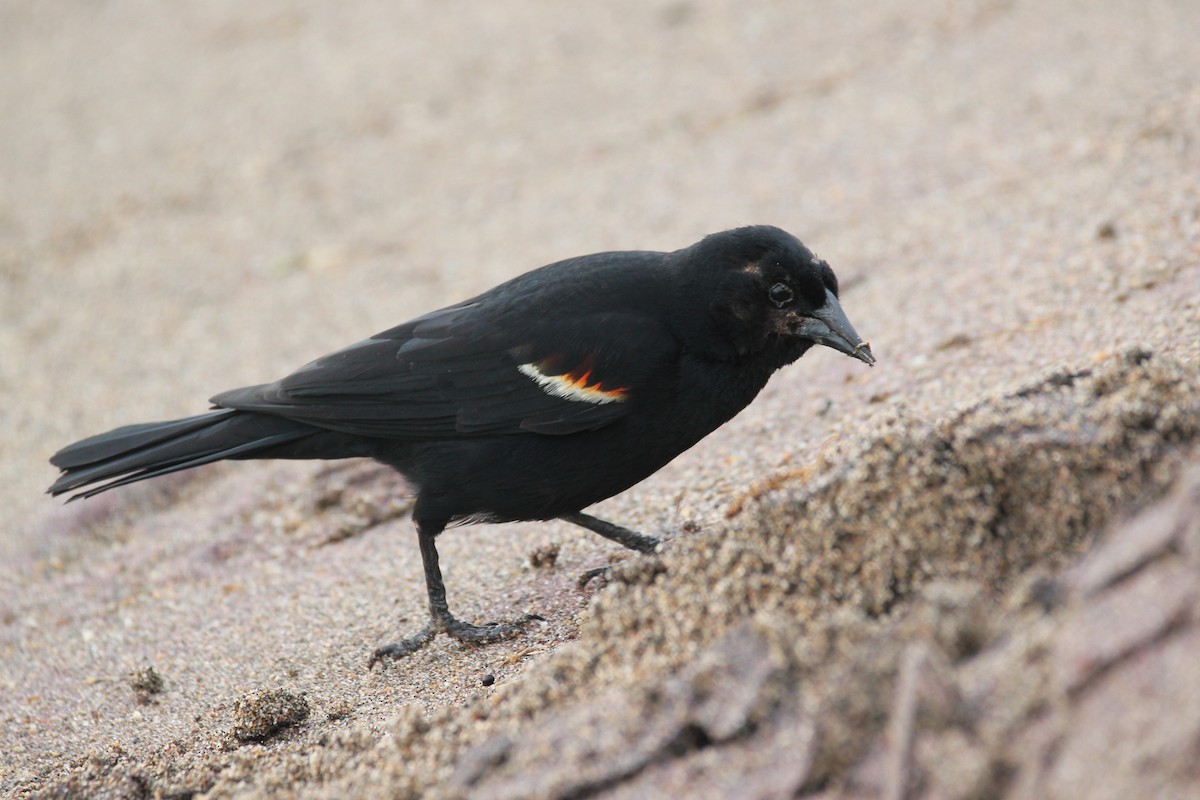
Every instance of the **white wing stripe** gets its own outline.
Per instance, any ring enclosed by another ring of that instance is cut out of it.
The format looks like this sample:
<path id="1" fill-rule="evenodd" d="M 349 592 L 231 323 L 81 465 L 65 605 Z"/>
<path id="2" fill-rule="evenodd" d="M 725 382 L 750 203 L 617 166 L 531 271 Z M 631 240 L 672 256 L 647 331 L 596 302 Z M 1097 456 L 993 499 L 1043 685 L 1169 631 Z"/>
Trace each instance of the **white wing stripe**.
<path id="1" fill-rule="evenodd" d="M 589 402 L 595 404 L 604 404 L 624 401 L 624 389 L 605 391 L 599 382 L 589 386 L 586 381 L 591 372 L 586 373 L 582 378 L 574 378 L 571 374 L 547 375 L 541 372 L 535 363 L 525 363 L 518 366 L 519 371 L 531 378 L 550 395 L 573 401 Z"/>

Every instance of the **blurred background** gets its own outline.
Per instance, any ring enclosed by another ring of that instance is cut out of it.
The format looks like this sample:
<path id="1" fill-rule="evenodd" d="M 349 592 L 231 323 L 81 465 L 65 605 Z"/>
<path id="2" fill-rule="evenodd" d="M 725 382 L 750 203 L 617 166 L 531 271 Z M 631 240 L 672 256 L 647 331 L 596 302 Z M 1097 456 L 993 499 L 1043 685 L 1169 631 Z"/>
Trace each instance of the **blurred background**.
<path id="1" fill-rule="evenodd" d="M 1017 334 L 1045 309 L 1073 305 L 1072 284 L 1034 293 L 1036 279 L 1051 281 L 1083 241 L 1115 259 L 1112 232 L 1124 233 L 1151 191 L 1166 204 L 1137 235 L 1186 243 L 1195 226 L 1194 181 L 1176 182 L 1195 157 L 1197 48 L 1200 13 L 1195 2 L 1023 3 L 1000 0 L 826 4 L 773 0 L 564 3 L 543 2 L 160 2 L 47 0 L 0 3 L 0 496 L 9 523 L 46 508 L 47 456 L 68 441 L 124 423 L 196 413 L 219 390 L 273 379 L 318 355 L 552 260 L 605 249 L 675 249 L 713 231 L 750 223 L 774 223 L 799 235 L 862 292 L 846 307 L 892 370 L 873 391 L 889 394 L 942 380 L 903 370 L 902 348 L 933 347 L 976 325 Z M 1085 327 L 1080 353 L 1112 346 L 1102 326 Z M 992 282 L 997 272 L 1026 270 L 1031 278 L 999 293 Z M 982 364 L 960 352 L 964 381 Z"/>

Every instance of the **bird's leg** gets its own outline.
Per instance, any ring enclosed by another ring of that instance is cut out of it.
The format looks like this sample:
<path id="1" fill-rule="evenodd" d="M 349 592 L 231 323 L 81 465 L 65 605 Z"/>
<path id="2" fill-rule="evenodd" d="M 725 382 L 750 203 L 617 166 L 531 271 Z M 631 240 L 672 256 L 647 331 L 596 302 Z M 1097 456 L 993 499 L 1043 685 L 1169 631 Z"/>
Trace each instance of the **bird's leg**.
<path id="1" fill-rule="evenodd" d="M 528 615 L 521 620 L 510 623 L 495 623 L 479 626 L 464 622 L 454 617 L 450 612 L 435 543 L 435 535 L 441 532 L 443 526 L 437 526 L 436 532 L 429 532 L 423 524 L 417 523 L 418 537 L 425 575 L 431 620 L 421 631 L 414 635 L 376 649 L 369 660 L 368 669 L 372 669 L 377 662 L 387 659 L 399 660 L 416 652 L 431 641 L 436 634 L 445 633 L 458 641 L 474 643 L 489 643 L 508 638 L 518 633 L 530 621 L 543 619 L 535 615 Z"/>
<path id="2" fill-rule="evenodd" d="M 642 534 L 581 512 L 576 512 L 570 514 L 562 515 L 560 519 L 580 526 L 631 549 L 645 553 L 653 552 L 659 543 L 657 538 Z M 581 589 L 595 578 L 607 579 L 612 570 L 610 565 L 589 570 L 581 576 L 578 583 Z"/>
<path id="3" fill-rule="evenodd" d="M 576 512 L 559 516 L 563 520 L 578 525 L 630 549 L 645 553 L 653 552 L 659 543 L 658 539 L 631 530 L 581 512 Z"/>

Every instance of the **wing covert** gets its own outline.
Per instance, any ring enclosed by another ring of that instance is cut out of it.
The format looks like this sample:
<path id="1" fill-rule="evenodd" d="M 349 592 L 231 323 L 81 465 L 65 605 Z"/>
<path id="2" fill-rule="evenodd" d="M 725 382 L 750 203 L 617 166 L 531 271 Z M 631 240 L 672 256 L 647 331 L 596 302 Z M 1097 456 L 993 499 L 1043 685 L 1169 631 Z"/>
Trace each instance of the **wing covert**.
<path id="1" fill-rule="evenodd" d="M 561 435 L 602 427 L 622 417 L 637 403 L 638 389 L 655 371 L 669 368 L 676 353 L 676 340 L 659 322 L 635 314 L 595 313 L 566 318 L 534 319 L 524 325 L 513 325 L 511 319 L 491 320 L 472 302 L 431 313 L 314 361 L 276 383 L 235 390 L 213 397 L 214 406 L 279 415 L 331 430 L 373 437 L 416 440 L 523 433 Z"/>

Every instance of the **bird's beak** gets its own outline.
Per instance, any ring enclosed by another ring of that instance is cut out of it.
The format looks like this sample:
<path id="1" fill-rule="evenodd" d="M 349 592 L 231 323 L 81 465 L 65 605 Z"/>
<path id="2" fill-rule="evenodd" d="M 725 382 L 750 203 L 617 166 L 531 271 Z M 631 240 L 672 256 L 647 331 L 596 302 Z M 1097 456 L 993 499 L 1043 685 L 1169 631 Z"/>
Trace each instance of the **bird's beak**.
<path id="1" fill-rule="evenodd" d="M 845 315 L 836 297 L 827 289 L 825 304 L 818 310 L 804 317 L 801 321 L 799 327 L 794 329 L 794 334 L 826 346 L 853 357 L 871 366 L 876 360 L 870 349 L 869 343 L 863 341 Z"/>

